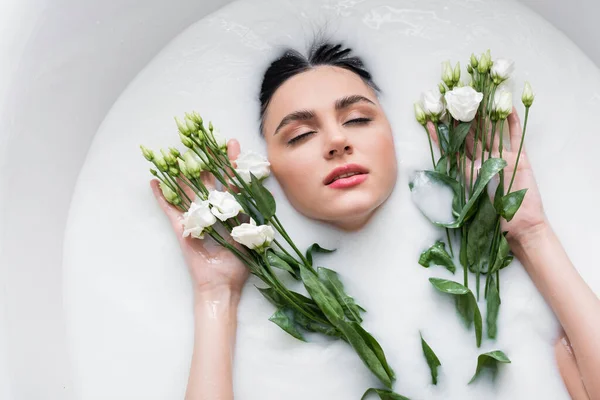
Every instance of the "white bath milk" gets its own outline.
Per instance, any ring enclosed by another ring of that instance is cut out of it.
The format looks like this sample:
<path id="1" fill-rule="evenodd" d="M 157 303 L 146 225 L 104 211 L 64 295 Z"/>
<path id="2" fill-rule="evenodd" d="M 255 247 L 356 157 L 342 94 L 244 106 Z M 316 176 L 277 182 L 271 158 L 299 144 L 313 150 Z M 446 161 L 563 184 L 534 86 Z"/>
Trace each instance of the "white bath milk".
<path id="1" fill-rule="evenodd" d="M 314 31 L 327 22 L 333 39 L 341 39 L 363 57 L 383 92 L 381 99 L 393 128 L 399 163 L 399 180 L 392 196 L 363 231 L 348 234 L 301 217 L 291 208 L 273 177 L 267 182 L 278 202 L 278 215 L 301 248 L 315 241 L 339 251 L 317 259 L 319 264 L 340 272 L 349 292 L 366 310 L 364 326 L 380 341 L 398 377 L 394 390 L 412 399 L 568 399 L 556 366 L 552 347 L 560 326 L 517 261 L 501 274 L 502 300 L 497 341 L 485 339 L 478 350 L 473 330 L 466 330 L 457 316 L 453 301 L 431 288 L 428 277 L 453 278 L 443 267 L 422 268 L 417 262 L 420 252 L 445 235 L 423 217 L 412 202 L 407 180 L 416 170 L 430 168 L 429 146 L 423 129 L 414 121 L 412 105 L 422 92 L 437 85 L 442 60 L 465 63 L 470 54 L 491 48 L 493 57 L 514 58 L 517 67 L 512 83 L 518 100 L 524 80 L 530 80 L 536 92 L 526 142 L 549 218 L 579 271 L 596 291 L 600 291 L 600 274 L 593 250 L 599 240 L 599 165 L 595 160 L 600 144 L 597 125 L 589 121 L 600 112 L 600 71 L 554 27 L 519 4 L 508 1 L 462 1 L 356 0 L 284 2 L 241 0 L 194 24 L 176 38 L 132 81 L 106 117 L 90 149 L 72 203 L 64 251 L 65 300 L 77 399 L 183 399 L 193 344 L 192 294 L 189 275 L 167 220 L 156 203 L 149 188 L 149 165 L 139 153 L 139 143 L 154 148 L 178 145 L 173 116 L 196 109 L 229 137 L 237 137 L 244 148 L 264 152 L 264 143 L 258 132 L 258 92 L 263 71 L 285 45 L 304 50 Z M 365 389 L 378 383 L 347 344 L 322 339 L 308 344 L 295 340 L 267 319 L 275 310 L 253 286 L 259 282 L 250 278 L 241 299 L 234 373 L 236 400 L 325 399 L 358 399 Z M 496 349 L 504 350 L 513 363 L 502 367 L 494 384 L 489 377 L 467 386 L 475 370 L 477 354 Z M 439 385 L 433 386 L 420 345 L 419 330 L 441 360 Z"/>

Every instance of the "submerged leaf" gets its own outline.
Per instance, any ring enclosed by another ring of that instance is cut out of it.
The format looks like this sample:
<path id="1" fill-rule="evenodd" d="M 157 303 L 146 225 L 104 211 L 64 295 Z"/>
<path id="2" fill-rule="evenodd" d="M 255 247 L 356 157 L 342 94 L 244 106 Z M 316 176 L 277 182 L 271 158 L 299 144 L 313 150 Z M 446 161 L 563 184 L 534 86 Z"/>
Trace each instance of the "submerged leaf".
<path id="1" fill-rule="evenodd" d="M 447 153 L 449 149 L 449 129 L 447 125 L 443 123 L 440 122 L 437 127 L 438 127 L 438 139 L 439 139 L 444 153 Z"/>
<path id="2" fill-rule="evenodd" d="M 365 392 L 361 398 L 361 400 L 366 400 L 369 395 L 374 394 L 378 396 L 380 400 L 410 400 L 408 398 L 391 391 L 382 389 L 370 388 Z"/>
<path id="3" fill-rule="evenodd" d="M 413 180 L 409 183 L 409 187 L 413 195 L 420 193 L 420 191 L 429 189 L 428 186 L 434 184 L 450 190 L 452 195 L 451 207 L 452 215 L 458 215 L 460 211 L 460 197 L 462 190 L 462 186 L 454 179 L 444 174 L 433 171 L 417 171 L 414 175 Z M 416 205 L 424 216 L 434 224 L 440 226 L 448 225 L 448 221 L 439 221 L 444 218 L 439 215 L 435 215 L 437 210 L 433 211 L 427 208 L 427 204 L 422 204 L 417 200 Z M 435 193 L 435 201 L 439 201 L 439 197 L 445 193 Z M 432 196 L 431 192 L 426 194 Z M 425 200 L 429 199 L 431 197 L 426 197 Z M 448 220 L 452 219 L 451 215 Z"/>
<path id="4" fill-rule="evenodd" d="M 508 357 L 500 350 L 495 350 L 497 351 L 493 351 L 479 355 L 478 358 L 476 371 L 469 383 L 470 384 L 476 380 L 480 375 L 481 371 L 485 368 L 491 370 L 493 378 L 496 375 L 499 364 L 506 363 L 511 363 Z"/>
<path id="5" fill-rule="evenodd" d="M 442 365 L 438 358 L 434 352 L 421 335 L 421 342 L 423 353 L 426 359 L 428 365 L 430 369 L 432 380 L 432 385 L 437 385 L 437 377 L 438 375 L 437 368 Z"/>
<path id="6" fill-rule="evenodd" d="M 343 284 L 339 278 L 339 275 L 334 271 L 320 266 L 317 270 L 319 278 L 325 285 L 335 296 L 338 301 L 341 305 L 347 318 L 352 321 L 363 322 L 360 313 L 365 311 L 363 308 L 356 304 L 355 300 L 345 292 Z"/>
<path id="7" fill-rule="evenodd" d="M 419 264 L 428 269 L 432 265 L 438 265 L 446 267 L 450 272 L 455 273 L 456 269 L 452 257 L 446 252 L 445 247 L 445 243 L 441 241 L 438 241 L 428 249 L 422 252 L 419 258 Z"/>
<path id="8" fill-rule="evenodd" d="M 507 221 L 511 221 L 514 216 L 520 207 L 524 199 L 527 189 L 523 189 L 518 191 L 509 193 L 501 198 L 501 214 Z"/>
<path id="9" fill-rule="evenodd" d="M 472 292 L 466 287 L 456 282 L 438 278 L 430 278 L 429 281 L 438 291 L 455 296 L 457 310 L 467 325 L 469 327 L 472 322 L 475 326 L 475 330 L 477 347 L 480 347 L 482 336 L 482 318 L 475 298 Z"/>

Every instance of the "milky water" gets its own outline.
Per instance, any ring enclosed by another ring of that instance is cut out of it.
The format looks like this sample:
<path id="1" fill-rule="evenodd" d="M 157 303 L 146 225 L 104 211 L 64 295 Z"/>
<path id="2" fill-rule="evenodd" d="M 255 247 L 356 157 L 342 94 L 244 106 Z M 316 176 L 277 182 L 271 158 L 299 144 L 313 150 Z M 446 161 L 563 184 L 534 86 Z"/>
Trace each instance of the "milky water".
<path id="1" fill-rule="evenodd" d="M 362 1 L 356 0 L 285 2 L 241 0 L 196 23 L 175 39 L 137 76 L 114 105 L 97 134 L 79 178 L 68 224 L 64 256 L 65 300 L 77 399 L 174 399 L 183 397 L 191 355 L 193 334 L 190 280 L 175 238 L 149 190 L 147 166 L 136 147 L 141 143 L 155 147 L 177 144 L 172 116 L 194 109 L 215 122 L 227 136 L 239 138 L 245 149 L 265 150 L 257 129 L 257 93 L 261 73 L 283 44 L 303 48 L 316 28 L 326 23 L 335 38 L 343 38 L 364 57 L 383 91 L 382 101 L 394 130 L 400 170 L 398 183 L 391 198 L 362 232 L 346 234 L 299 216 L 287 202 L 275 180 L 268 182 L 278 201 L 278 214 L 301 248 L 315 241 L 339 250 L 318 262 L 341 273 L 349 292 L 368 310 L 364 324 L 382 344 L 398 376 L 395 390 L 414 399 L 568 399 L 555 364 L 551 347 L 559 326 L 521 266 L 516 262 L 502 274 L 502 303 L 497 341 L 485 340 L 477 350 L 473 331 L 467 331 L 456 316 L 453 303 L 431 288 L 429 276 L 452 278 L 444 268 L 424 269 L 417 264 L 418 254 L 444 234 L 429 224 L 413 204 L 407 183 L 413 171 L 429 167 L 428 143 L 421 127 L 413 120 L 412 102 L 438 81 L 441 60 L 466 61 L 471 52 L 492 48 L 494 55 L 516 59 L 515 89 L 530 79 L 537 93 L 526 140 L 548 214 L 576 266 L 596 291 L 600 290 L 600 274 L 590 249 L 598 242 L 600 217 L 594 208 L 600 201 L 596 178 L 600 170 L 593 157 L 600 144 L 597 127 L 587 122 L 600 110 L 600 72 L 556 29 L 524 7 L 512 2 L 472 1 Z M 347 344 L 321 340 L 308 344 L 293 339 L 267 320 L 274 308 L 252 287 L 259 282 L 250 278 L 241 300 L 234 372 L 236 399 L 358 399 L 363 390 L 377 383 Z M 479 353 L 502 348 L 514 363 L 501 369 L 495 384 L 486 379 L 467 387 Z M 442 362 L 439 384 L 433 387 L 419 342 L 419 329 Z"/>

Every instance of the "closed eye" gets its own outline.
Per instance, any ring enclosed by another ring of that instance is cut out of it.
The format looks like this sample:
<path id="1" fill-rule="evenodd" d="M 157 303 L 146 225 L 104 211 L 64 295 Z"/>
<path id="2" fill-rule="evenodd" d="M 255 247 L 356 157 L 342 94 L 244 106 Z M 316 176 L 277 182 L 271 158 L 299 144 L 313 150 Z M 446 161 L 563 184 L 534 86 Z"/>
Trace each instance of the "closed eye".
<path id="1" fill-rule="evenodd" d="M 313 134 L 317 132 L 315 131 L 310 131 L 299 135 L 289 140 L 287 144 L 289 145 L 293 145 L 307 138 Z"/>
<path id="2" fill-rule="evenodd" d="M 372 121 L 372 119 L 362 117 L 364 118 L 358 118 L 350 120 L 344 123 L 343 125 L 348 125 L 348 124 L 352 125 L 355 124 L 359 125 L 368 123 L 368 122 Z"/>

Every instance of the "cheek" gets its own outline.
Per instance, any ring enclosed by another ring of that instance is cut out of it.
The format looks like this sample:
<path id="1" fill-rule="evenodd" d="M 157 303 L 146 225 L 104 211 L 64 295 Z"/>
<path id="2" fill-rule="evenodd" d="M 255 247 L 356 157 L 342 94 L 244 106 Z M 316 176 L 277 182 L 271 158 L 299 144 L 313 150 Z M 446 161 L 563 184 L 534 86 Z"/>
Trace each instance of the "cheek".
<path id="1" fill-rule="evenodd" d="M 277 153 L 273 157 L 269 157 L 273 174 L 287 195 L 296 198 L 289 200 L 296 201 L 310 197 L 310 193 L 315 190 L 315 182 L 319 181 L 321 174 L 318 169 L 318 161 L 316 157 L 316 149 L 309 149 L 307 145 L 306 148 L 288 149 L 278 149 L 273 151 Z"/>

